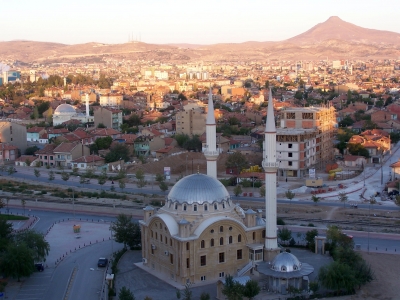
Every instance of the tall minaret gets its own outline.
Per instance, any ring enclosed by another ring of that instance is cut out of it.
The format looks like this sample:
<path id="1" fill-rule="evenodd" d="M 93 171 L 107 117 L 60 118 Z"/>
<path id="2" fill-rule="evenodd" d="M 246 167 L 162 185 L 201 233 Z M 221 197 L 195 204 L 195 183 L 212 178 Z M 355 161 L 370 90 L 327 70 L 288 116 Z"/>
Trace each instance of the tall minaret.
<path id="1" fill-rule="evenodd" d="M 277 232 L 276 228 L 277 212 L 277 194 L 276 185 L 277 175 L 276 175 L 279 164 L 276 157 L 276 131 L 274 113 L 274 109 L 271 88 L 269 92 L 269 97 L 265 133 L 265 138 L 263 150 L 263 160 L 262 165 L 265 171 L 265 189 L 266 191 L 265 196 L 266 234 L 265 238 L 264 261 L 271 261 L 279 252 L 277 241 Z"/>
<path id="2" fill-rule="evenodd" d="M 89 95 L 90 94 L 86 93 L 86 98 L 85 96 L 86 104 L 86 116 L 88 119 L 89 115 Z"/>
<path id="3" fill-rule="evenodd" d="M 207 175 L 217 178 L 217 162 L 218 154 L 216 146 L 216 125 L 214 113 L 214 109 L 212 96 L 211 87 L 209 93 L 208 105 L 208 109 L 206 123 L 206 144 L 207 142 L 206 148 L 204 152 L 207 162 Z"/>

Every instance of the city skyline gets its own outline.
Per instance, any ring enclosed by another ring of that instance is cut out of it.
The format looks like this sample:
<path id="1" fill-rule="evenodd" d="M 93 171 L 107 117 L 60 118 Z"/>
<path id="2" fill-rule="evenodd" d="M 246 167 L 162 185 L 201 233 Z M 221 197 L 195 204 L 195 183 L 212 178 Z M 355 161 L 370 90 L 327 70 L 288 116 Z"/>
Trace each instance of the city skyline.
<path id="1" fill-rule="evenodd" d="M 390 0 L 381 1 L 379 6 L 371 2 L 363 3 L 362 8 L 354 1 L 311 1 L 300 3 L 292 0 L 286 1 L 285 5 L 273 6 L 264 1 L 254 1 L 250 3 L 226 1 L 213 2 L 206 0 L 195 8 L 182 1 L 152 1 L 141 3 L 139 8 L 137 4 L 123 0 L 112 3 L 101 0 L 94 3 L 71 1 L 67 4 L 42 0 L 40 6 L 35 2 L 21 3 L 9 2 L 2 4 L 2 17 L 0 21 L 1 28 L 8 28 L 0 36 L 0 41 L 26 40 L 72 44 L 95 42 L 111 44 L 125 43 L 131 40 L 139 40 L 146 43 L 163 44 L 181 43 L 196 44 L 239 43 L 249 41 L 281 41 L 298 35 L 333 16 L 337 16 L 343 20 L 362 27 L 400 33 L 400 25 L 396 20 L 395 9 L 386 9 L 397 6 L 395 2 Z"/>

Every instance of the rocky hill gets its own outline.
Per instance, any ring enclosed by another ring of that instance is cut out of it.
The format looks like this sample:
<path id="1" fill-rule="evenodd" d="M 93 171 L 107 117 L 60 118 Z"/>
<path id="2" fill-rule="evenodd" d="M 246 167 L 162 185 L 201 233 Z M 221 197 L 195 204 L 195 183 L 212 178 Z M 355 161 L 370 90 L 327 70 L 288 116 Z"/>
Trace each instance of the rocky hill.
<path id="1" fill-rule="evenodd" d="M 400 33 L 364 28 L 344 21 L 337 17 L 331 17 L 326 21 L 315 26 L 303 33 L 287 40 L 278 42 L 253 42 L 206 45 L 175 44 L 165 45 L 150 44 L 139 42 L 120 44 L 89 43 L 73 45 L 28 41 L 20 41 L 0 42 L 0 59 L 10 59 L 28 63 L 37 62 L 41 63 L 80 62 L 98 62 L 108 57 L 113 57 L 119 59 L 124 59 L 167 62 L 184 62 L 200 60 L 217 62 L 252 61 L 265 61 L 270 59 L 289 60 L 301 59 L 308 60 L 319 60 L 328 57 L 333 59 L 400 58 Z"/>

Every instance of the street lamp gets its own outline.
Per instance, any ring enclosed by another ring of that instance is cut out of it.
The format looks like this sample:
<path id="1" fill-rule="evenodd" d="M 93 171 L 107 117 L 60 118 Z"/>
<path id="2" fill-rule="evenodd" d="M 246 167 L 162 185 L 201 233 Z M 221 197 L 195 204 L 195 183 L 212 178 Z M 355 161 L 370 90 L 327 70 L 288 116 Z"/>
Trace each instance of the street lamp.
<path id="1" fill-rule="evenodd" d="M 376 203 L 376 201 L 374 197 L 372 195 L 369 200 L 369 215 L 368 232 L 368 243 L 367 250 L 369 255 L 370 243 L 369 245 L 370 235 L 370 231 L 371 215 L 370 211 L 371 209 L 371 203 L 372 205 Z"/>

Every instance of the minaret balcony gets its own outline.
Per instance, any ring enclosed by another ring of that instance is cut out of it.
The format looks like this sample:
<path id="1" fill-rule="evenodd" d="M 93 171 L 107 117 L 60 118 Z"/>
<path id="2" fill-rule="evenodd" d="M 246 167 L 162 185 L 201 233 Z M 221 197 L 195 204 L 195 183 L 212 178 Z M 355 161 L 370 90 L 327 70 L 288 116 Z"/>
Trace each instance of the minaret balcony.
<path id="1" fill-rule="evenodd" d="M 205 156 L 218 156 L 219 154 L 219 152 L 217 151 L 205 150 L 204 153 Z"/>
<path id="2" fill-rule="evenodd" d="M 275 169 L 279 168 L 279 162 L 275 161 L 277 162 L 268 162 L 264 161 L 263 160 L 262 165 L 264 169 L 269 168 L 267 169 L 272 169 L 276 168 Z"/>

